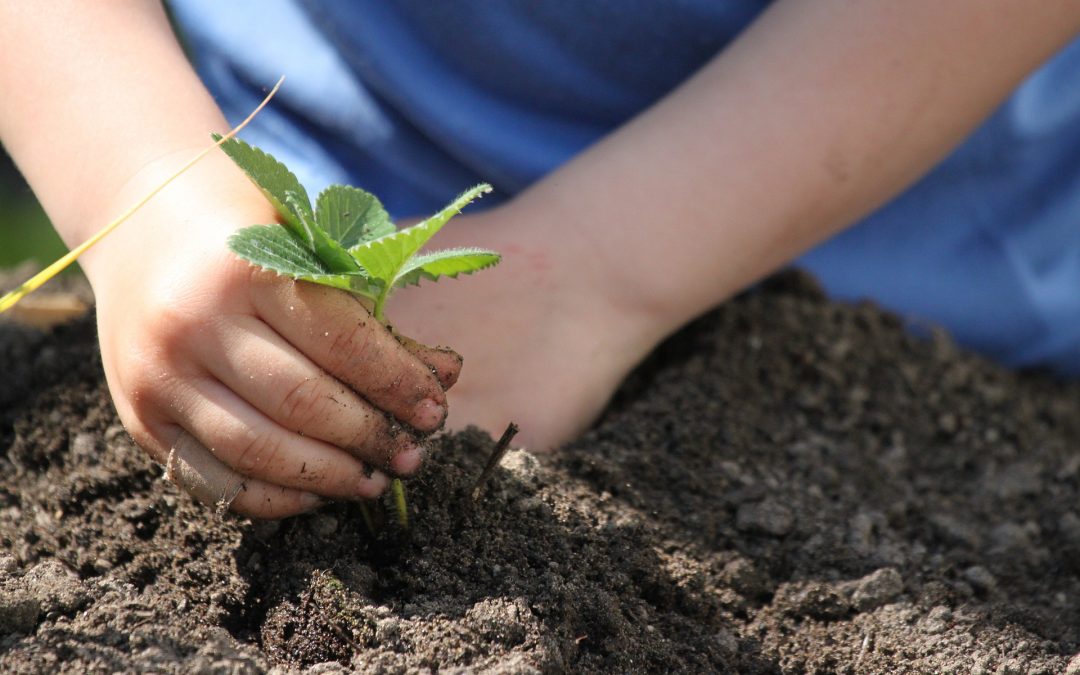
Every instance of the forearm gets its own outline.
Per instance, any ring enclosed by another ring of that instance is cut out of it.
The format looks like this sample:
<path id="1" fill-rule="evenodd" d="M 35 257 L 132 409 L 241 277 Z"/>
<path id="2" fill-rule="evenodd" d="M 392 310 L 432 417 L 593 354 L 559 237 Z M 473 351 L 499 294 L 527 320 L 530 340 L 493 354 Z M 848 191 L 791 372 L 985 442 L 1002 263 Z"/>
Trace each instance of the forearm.
<path id="1" fill-rule="evenodd" d="M 521 196 L 514 205 L 524 213 L 543 214 L 546 235 L 584 243 L 574 248 L 602 258 L 601 263 L 581 267 L 583 274 L 603 274 L 591 283 L 614 285 L 629 307 L 646 303 L 676 325 L 711 307 L 872 210 L 913 182 L 952 149 L 1031 71 L 1063 45 L 1080 28 L 1080 3 L 964 0 L 951 3 L 790 1 L 775 5 L 733 45 L 671 95 Z"/>
<path id="2" fill-rule="evenodd" d="M 69 245 L 80 242 L 117 214 L 117 197 L 144 168 L 156 163 L 175 168 L 209 142 L 209 131 L 226 128 L 225 121 L 186 60 L 158 3 L 141 0 L 19 2 L 11 0 L 0 4 L 0 91 L 4 91 L 4 105 L 0 107 L 0 137 Z M 201 171 L 240 176 L 220 163 L 221 168 L 205 167 Z"/>

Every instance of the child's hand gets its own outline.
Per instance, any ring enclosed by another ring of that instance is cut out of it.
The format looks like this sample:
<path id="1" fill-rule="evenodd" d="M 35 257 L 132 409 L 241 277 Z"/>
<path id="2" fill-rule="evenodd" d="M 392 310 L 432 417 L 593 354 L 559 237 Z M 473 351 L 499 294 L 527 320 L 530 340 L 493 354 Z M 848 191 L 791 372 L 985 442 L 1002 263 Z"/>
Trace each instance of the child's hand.
<path id="1" fill-rule="evenodd" d="M 414 347 L 411 354 L 347 295 L 261 273 L 230 255 L 224 240 L 236 228 L 275 220 L 268 203 L 220 151 L 205 159 L 80 260 L 97 296 L 100 341 L 107 378 L 121 418 L 134 437 L 185 488 L 204 501 L 224 503 L 245 514 L 278 518 L 313 507 L 320 497 L 372 497 L 386 486 L 386 475 L 368 468 L 407 474 L 419 465 L 416 434 L 438 429 L 445 415 L 445 387 L 455 380 L 459 363 L 450 354 Z M 136 201 L 209 142 L 207 133 L 229 127 L 173 38 L 165 11 L 154 2 L 62 3 L 0 3 L 0 90 L 6 93 L 0 112 L 0 137 L 68 244 L 75 245 Z"/>
<path id="2" fill-rule="evenodd" d="M 271 209 L 249 184 L 215 195 L 203 184 L 197 196 L 184 194 L 182 186 L 128 222 L 102 244 L 85 265 L 97 294 L 100 341 L 107 379 L 122 420 L 136 441 L 156 460 L 167 466 L 168 476 L 204 502 L 225 504 L 241 514 L 273 519 L 308 510 L 325 498 L 374 498 L 388 485 L 387 473 L 405 475 L 414 472 L 422 460 L 417 436 L 438 430 L 446 417 L 446 388 L 456 380 L 461 361 L 454 354 L 411 343 L 405 348 L 348 293 L 280 277 L 250 266 L 228 252 L 224 239 L 237 227 L 274 221 Z"/>
<path id="3" fill-rule="evenodd" d="M 387 304 L 395 326 L 429 344 L 453 344 L 467 364 L 451 396 L 450 429 L 475 424 L 497 437 L 511 420 L 518 423 L 521 431 L 514 441 L 538 452 L 552 449 L 576 437 L 595 419 L 626 374 L 673 328 L 668 319 L 635 294 L 626 294 L 611 271 L 612 261 L 572 234 L 563 238 L 553 233 L 566 224 L 551 221 L 546 210 L 522 208 L 513 203 L 478 213 L 459 216 L 432 241 L 431 248 L 479 246 L 499 251 L 504 258 L 496 268 L 479 274 L 459 277 L 452 283 L 428 283 L 402 289 Z"/>

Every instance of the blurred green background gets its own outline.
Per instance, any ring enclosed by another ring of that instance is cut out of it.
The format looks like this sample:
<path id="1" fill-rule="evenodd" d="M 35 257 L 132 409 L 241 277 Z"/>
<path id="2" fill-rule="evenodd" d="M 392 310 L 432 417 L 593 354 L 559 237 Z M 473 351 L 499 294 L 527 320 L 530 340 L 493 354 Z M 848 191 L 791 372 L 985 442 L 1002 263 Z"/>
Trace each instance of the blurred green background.
<path id="1" fill-rule="evenodd" d="M 65 253 L 67 249 L 51 227 L 45 214 L 6 153 L 0 150 L 0 268 L 8 268 L 28 260 L 34 260 L 41 266 L 46 265 Z"/>

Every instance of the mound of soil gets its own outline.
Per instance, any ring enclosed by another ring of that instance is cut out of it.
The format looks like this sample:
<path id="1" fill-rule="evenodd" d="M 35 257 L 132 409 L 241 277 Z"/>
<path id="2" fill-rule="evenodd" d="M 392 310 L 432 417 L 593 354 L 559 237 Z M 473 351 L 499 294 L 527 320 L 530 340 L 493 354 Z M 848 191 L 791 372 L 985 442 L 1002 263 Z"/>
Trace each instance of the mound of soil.
<path id="1" fill-rule="evenodd" d="M 427 469 L 409 486 L 414 528 L 405 534 L 388 519 L 372 537 L 356 504 L 338 504 L 278 524 L 217 516 L 176 491 L 124 433 L 108 400 L 90 318 L 44 333 L 0 323 L 0 667 L 2 672 L 254 672 L 308 668 L 313 672 L 860 672 L 1080 673 L 1080 489 L 1080 387 L 1011 372 L 958 350 L 943 336 L 912 337 L 897 319 L 872 307 L 829 304 L 804 278 L 788 275 L 728 304 L 671 338 L 630 378 L 594 430 L 553 457 L 511 451 L 475 503 L 469 496 L 493 443 L 476 431 L 441 437 Z"/>

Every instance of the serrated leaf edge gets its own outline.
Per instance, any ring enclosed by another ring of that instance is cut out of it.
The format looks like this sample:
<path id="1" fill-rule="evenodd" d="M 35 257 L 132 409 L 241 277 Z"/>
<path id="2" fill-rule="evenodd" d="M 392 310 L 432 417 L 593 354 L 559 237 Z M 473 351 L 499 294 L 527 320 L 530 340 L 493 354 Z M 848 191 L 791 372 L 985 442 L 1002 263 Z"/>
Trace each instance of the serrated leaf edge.
<path id="1" fill-rule="evenodd" d="M 375 296 L 365 275 L 361 271 L 354 274 L 338 273 L 330 271 L 322 260 L 295 233 L 279 224 L 260 224 L 244 228 L 233 233 L 227 239 L 228 248 L 236 255 L 250 264 L 260 268 L 291 279 L 304 280 L 361 294 L 374 300 Z M 258 246 L 260 240 L 251 238 L 256 237 L 263 240 L 279 231 L 296 246 L 297 252 L 310 257 L 309 261 L 321 269 L 304 272 L 297 272 L 300 265 L 269 248 Z M 267 257 L 261 258 L 253 258 L 244 250 L 239 248 L 239 244 L 246 244 L 251 247 L 260 249 Z M 275 260 L 281 261 L 276 265 Z"/>
<path id="2" fill-rule="evenodd" d="M 472 247 L 460 247 L 458 248 L 442 249 L 421 254 L 414 255 L 399 272 L 394 282 L 395 287 L 401 287 L 411 284 L 417 286 L 421 277 L 433 281 L 445 276 L 456 279 L 460 274 L 471 274 L 494 266 L 501 262 L 501 255 L 492 250 Z M 478 266 L 468 269 L 464 269 L 451 273 L 431 273 L 423 267 L 433 262 L 449 261 L 458 258 L 464 258 L 473 256 L 490 256 L 491 259 Z M 421 275 L 412 280 L 408 276 L 417 271 Z"/>
<path id="3" fill-rule="evenodd" d="M 221 144 L 220 148 L 245 174 L 267 199 L 286 223 L 287 226 L 298 234 L 302 234 L 302 213 L 307 215 L 313 219 L 311 203 L 305 189 L 296 176 L 286 165 L 269 153 L 238 138 L 234 137 Z M 299 190 L 287 190 L 285 197 L 291 192 L 298 194 L 298 208 L 291 207 L 287 202 L 267 188 L 251 170 L 239 162 L 229 151 L 229 147 L 234 145 L 241 146 L 256 155 L 266 159 L 270 163 L 277 166 L 295 183 Z M 212 132 L 211 136 L 216 143 L 223 136 Z"/>

